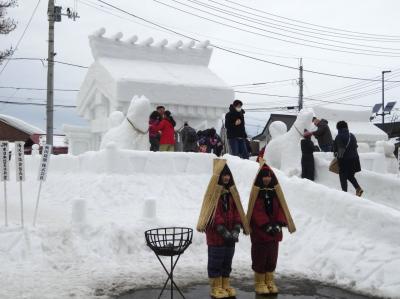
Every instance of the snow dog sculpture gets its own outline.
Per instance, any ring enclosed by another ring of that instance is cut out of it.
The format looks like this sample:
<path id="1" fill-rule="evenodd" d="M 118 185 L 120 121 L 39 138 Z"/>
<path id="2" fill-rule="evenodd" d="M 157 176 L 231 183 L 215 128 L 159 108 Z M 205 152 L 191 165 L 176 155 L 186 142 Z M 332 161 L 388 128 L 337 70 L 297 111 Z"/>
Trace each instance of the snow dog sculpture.
<path id="1" fill-rule="evenodd" d="M 134 96 L 128 109 L 127 115 L 121 122 L 116 115 L 115 118 L 112 122 L 111 127 L 104 135 L 99 149 L 103 149 L 111 142 L 115 143 L 116 147 L 120 149 L 145 150 L 149 150 L 150 147 L 148 134 L 148 118 L 151 112 L 150 101 L 145 96 L 137 97 L 139 96 Z M 120 125 L 116 125 L 119 121 Z"/>
<path id="2" fill-rule="evenodd" d="M 279 136 L 275 136 L 267 145 L 265 151 L 264 158 L 269 165 L 282 170 L 290 175 L 296 175 L 300 174 L 301 156 L 300 140 L 303 138 L 304 129 L 311 131 L 313 127 L 312 121 L 313 111 L 304 109 L 299 112 L 299 113 L 294 124 L 289 131 Z"/>

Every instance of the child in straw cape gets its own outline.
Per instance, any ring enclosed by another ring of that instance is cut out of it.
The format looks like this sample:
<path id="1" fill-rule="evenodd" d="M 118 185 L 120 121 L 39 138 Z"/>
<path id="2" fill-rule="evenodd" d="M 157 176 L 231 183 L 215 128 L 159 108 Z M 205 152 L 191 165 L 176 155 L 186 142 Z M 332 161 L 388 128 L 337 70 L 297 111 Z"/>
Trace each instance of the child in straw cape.
<path id="1" fill-rule="evenodd" d="M 211 296 L 215 298 L 227 298 L 236 296 L 236 290 L 230 286 L 230 277 L 232 261 L 235 249 L 235 244 L 238 240 L 240 230 L 242 226 L 245 234 L 249 234 L 249 226 L 242 207 L 239 196 L 235 186 L 231 171 L 226 164 L 226 160 L 220 159 L 215 159 L 214 164 L 213 176 L 210 181 L 204 198 L 200 215 L 197 227 L 198 231 L 206 233 L 208 249 L 208 273 L 211 289 Z"/>
<path id="2" fill-rule="evenodd" d="M 278 289 L 274 281 L 274 273 L 277 263 L 279 243 L 282 239 L 282 227 L 287 227 L 291 234 L 296 230 L 280 186 L 275 175 L 268 165 L 262 160 L 260 163 L 260 167 L 250 195 L 247 217 L 251 230 L 251 240 L 252 246 L 251 250 L 252 264 L 252 268 L 255 273 L 255 292 L 258 294 L 278 294 Z"/>

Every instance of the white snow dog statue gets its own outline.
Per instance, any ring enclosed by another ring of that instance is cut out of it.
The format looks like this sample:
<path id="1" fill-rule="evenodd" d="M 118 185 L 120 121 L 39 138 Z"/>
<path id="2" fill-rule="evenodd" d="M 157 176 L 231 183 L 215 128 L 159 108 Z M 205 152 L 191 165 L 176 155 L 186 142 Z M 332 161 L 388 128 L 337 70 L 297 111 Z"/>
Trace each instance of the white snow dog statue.
<path id="1" fill-rule="evenodd" d="M 137 97 L 139 96 L 134 96 L 130 104 L 127 114 L 127 116 L 120 122 L 119 117 L 115 115 L 114 119 L 110 119 L 111 123 L 110 128 L 104 135 L 101 142 L 100 149 L 104 149 L 110 142 L 114 142 L 117 148 L 121 149 L 144 150 L 149 150 L 148 121 L 151 110 L 150 101 L 145 96 Z M 119 121 L 120 123 L 121 124 L 117 125 Z"/>
<path id="2" fill-rule="evenodd" d="M 279 169 L 290 175 L 299 175 L 301 172 L 301 152 L 300 141 L 303 137 L 304 129 L 311 131 L 313 127 L 312 120 L 313 114 L 312 110 L 303 109 L 299 113 L 293 126 L 285 133 L 279 136 L 275 136 L 267 145 L 264 154 L 264 158 L 269 165 Z"/>

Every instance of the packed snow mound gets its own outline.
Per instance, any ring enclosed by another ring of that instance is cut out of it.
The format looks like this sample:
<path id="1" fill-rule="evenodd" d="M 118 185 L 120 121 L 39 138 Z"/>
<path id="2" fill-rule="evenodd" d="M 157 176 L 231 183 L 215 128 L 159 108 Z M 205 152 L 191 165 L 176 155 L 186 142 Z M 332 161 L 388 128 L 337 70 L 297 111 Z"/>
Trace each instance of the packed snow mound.
<path id="1" fill-rule="evenodd" d="M 280 121 L 273 121 L 269 127 L 269 131 L 271 136 L 271 139 L 273 139 L 282 135 L 286 133 L 287 131 L 287 126 L 284 122 Z"/>
<path id="2" fill-rule="evenodd" d="M 2 266 L 0 298 L 108 298 L 133 288 L 148 286 L 161 286 L 165 279 L 165 274 L 153 253 L 145 244 L 144 233 L 145 229 L 178 225 L 195 228 L 203 197 L 211 175 L 214 155 L 194 153 L 167 153 L 121 150 L 113 147 L 97 152 L 89 152 L 79 156 L 52 156 L 47 181 L 43 183 L 37 228 L 28 227 L 19 231 L 19 185 L 12 181 L 8 184 L 9 200 L 10 227 L 0 229 L 0 262 Z M 298 231 L 290 236 L 286 231 L 280 247 L 277 274 L 303 276 L 369 294 L 396 298 L 400 292 L 400 239 L 396 238 L 400 225 L 400 211 L 385 205 L 392 195 L 385 193 L 380 194 L 381 203 L 370 200 L 369 195 L 387 181 L 383 175 L 377 177 L 378 183 L 365 185 L 366 197 L 362 199 L 338 190 L 295 177 L 289 177 L 279 170 L 275 170 L 282 187 Z M 182 256 L 174 274 L 178 285 L 207 281 L 207 248 L 204 234 L 194 232 L 193 243 Z M 244 206 L 247 207 L 251 185 L 258 168 L 258 163 L 226 155 Z M 26 223 L 31 223 L 38 183 L 36 179 L 40 156 L 27 157 L 24 190 Z M 241 234 L 233 262 L 233 277 L 251 280 L 250 238 Z M 148 213 L 148 202 L 155 203 L 152 213 Z"/>
<path id="3" fill-rule="evenodd" d="M 148 127 L 148 118 L 151 112 L 150 102 L 145 96 L 137 97 L 139 96 L 134 96 L 131 102 L 125 119 L 118 125 L 116 125 L 120 121 L 120 114 L 111 114 L 110 123 L 115 125 L 108 130 L 103 136 L 100 148 L 103 149 L 110 143 L 114 143 L 117 148 L 124 149 L 145 150 L 149 150 Z"/>
<path id="4" fill-rule="evenodd" d="M 268 164 L 281 170 L 288 174 L 299 174 L 301 155 L 300 141 L 303 137 L 304 130 L 306 129 L 310 131 L 313 126 L 312 121 L 313 113 L 312 109 L 302 109 L 299 113 L 291 129 L 286 133 L 280 136 L 274 137 L 266 146 L 264 157 Z"/>

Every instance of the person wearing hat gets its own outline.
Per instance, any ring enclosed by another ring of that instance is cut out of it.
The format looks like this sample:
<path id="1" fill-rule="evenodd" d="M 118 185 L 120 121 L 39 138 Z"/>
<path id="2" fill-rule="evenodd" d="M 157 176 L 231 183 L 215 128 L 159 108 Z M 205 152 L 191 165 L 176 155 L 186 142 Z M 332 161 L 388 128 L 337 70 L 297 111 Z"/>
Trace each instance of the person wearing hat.
<path id="1" fill-rule="evenodd" d="M 243 228 L 244 233 L 248 234 L 250 230 L 233 178 L 232 174 L 224 159 L 215 159 L 213 173 L 204 197 L 200 214 L 197 225 L 198 232 L 205 232 L 208 246 L 208 265 L 207 267 L 211 291 L 210 295 L 215 298 L 227 298 L 236 296 L 236 290 L 230 286 L 230 277 L 232 262 L 235 250 L 235 244 L 238 240 L 240 229 Z"/>
<path id="2" fill-rule="evenodd" d="M 252 267 L 254 272 L 255 288 L 255 292 L 261 295 L 278 293 L 278 289 L 274 281 L 274 272 L 277 264 L 279 243 L 282 239 L 282 228 L 287 227 L 290 233 L 294 233 L 296 229 L 281 188 L 273 171 L 263 160 L 260 160 L 260 167 L 253 185 L 250 196 L 247 214 L 247 219 L 250 224 L 251 232 L 250 236 L 252 245 L 251 249 Z"/>
<path id="3" fill-rule="evenodd" d="M 315 169 L 313 152 L 315 151 L 315 147 L 314 144 L 311 139 L 312 133 L 310 132 L 306 129 L 304 129 L 304 133 L 303 137 L 304 137 L 301 141 L 301 146 L 302 156 L 301 160 L 302 172 L 301 177 L 304 178 L 314 181 L 314 177 Z"/>

